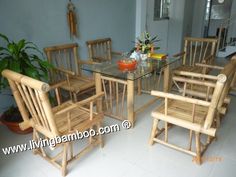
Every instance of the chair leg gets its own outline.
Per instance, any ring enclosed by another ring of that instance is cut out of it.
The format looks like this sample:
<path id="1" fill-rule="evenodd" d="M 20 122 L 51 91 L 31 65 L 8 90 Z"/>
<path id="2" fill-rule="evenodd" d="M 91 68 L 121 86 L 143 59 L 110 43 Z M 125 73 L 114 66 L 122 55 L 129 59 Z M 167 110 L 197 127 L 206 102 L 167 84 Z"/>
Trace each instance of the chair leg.
<path id="1" fill-rule="evenodd" d="M 139 83 L 137 83 L 138 91 L 138 95 L 141 95 L 142 83 L 142 79 L 140 77 L 137 82 Z"/>
<path id="2" fill-rule="evenodd" d="M 63 177 L 66 176 L 67 170 L 66 171 L 67 163 L 67 153 L 68 143 L 65 143 L 63 146 L 62 162 L 62 175 Z"/>
<path id="3" fill-rule="evenodd" d="M 104 146 L 104 142 L 101 134 L 99 134 L 98 137 L 98 141 L 100 141 L 100 147 L 103 148 Z M 97 132 L 98 130 L 101 126 L 101 123 L 100 123 L 98 124 L 97 125 Z"/>
<path id="4" fill-rule="evenodd" d="M 37 141 L 36 138 L 36 131 L 37 130 L 33 129 L 33 140 L 36 141 Z M 37 154 L 37 150 L 35 149 L 33 149 L 33 154 Z"/>
<path id="5" fill-rule="evenodd" d="M 189 135 L 189 146 L 188 148 L 191 152 L 192 146 L 192 142 L 193 132 L 194 131 L 190 130 Z"/>
<path id="6" fill-rule="evenodd" d="M 153 124 L 151 134 L 149 141 L 149 145 L 153 145 L 154 141 L 153 140 L 155 137 L 157 133 L 158 129 L 157 125 L 158 125 L 159 120 L 155 118 L 153 120 Z"/>
<path id="7" fill-rule="evenodd" d="M 196 139 L 195 137 L 196 141 L 196 163 L 200 165 L 201 163 L 201 148 L 200 137 L 200 133 L 199 132 L 195 132 L 195 135 Z"/>
<path id="8" fill-rule="evenodd" d="M 216 118 L 216 128 L 219 128 L 220 126 L 220 113 L 217 113 Z"/>
<path id="9" fill-rule="evenodd" d="M 73 99 L 76 103 L 77 101 L 77 94 L 75 93 L 73 93 Z"/>

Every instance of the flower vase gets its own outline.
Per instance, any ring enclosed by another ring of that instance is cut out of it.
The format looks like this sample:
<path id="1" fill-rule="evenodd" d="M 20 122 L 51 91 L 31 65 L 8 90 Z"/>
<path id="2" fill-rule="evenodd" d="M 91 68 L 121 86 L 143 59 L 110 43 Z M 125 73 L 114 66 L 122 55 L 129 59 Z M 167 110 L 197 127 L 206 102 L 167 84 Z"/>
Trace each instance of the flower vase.
<path id="1" fill-rule="evenodd" d="M 140 56 L 141 60 L 145 61 L 148 57 L 148 54 L 142 54 L 141 52 Z"/>

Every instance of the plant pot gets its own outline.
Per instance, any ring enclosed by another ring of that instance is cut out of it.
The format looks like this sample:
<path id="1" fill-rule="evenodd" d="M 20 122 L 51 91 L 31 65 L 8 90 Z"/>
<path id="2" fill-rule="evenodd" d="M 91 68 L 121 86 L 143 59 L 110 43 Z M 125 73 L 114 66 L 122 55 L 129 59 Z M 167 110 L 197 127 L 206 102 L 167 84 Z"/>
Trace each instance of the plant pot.
<path id="1" fill-rule="evenodd" d="M 19 126 L 20 123 L 18 122 L 13 122 L 7 121 L 7 116 L 6 116 L 3 114 L 0 119 L 1 119 L 1 122 L 8 127 L 8 129 L 15 133 L 20 134 L 27 134 L 32 132 L 33 130 L 31 127 L 25 130 L 21 130 Z"/>

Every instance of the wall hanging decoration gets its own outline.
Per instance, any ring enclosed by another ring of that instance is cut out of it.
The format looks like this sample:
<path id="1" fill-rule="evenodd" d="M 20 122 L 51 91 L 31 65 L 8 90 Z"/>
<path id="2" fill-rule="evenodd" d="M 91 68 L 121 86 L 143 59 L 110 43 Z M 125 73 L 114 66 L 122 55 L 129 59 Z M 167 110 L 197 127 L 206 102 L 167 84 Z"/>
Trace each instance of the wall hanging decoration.
<path id="1" fill-rule="evenodd" d="M 77 31 L 77 25 L 76 10 L 75 5 L 70 1 L 72 0 L 69 0 L 69 2 L 67 6 L 67 18 L 70 32 L 70 36 L 71 38 L 76 37 L 78 36 Z"/>

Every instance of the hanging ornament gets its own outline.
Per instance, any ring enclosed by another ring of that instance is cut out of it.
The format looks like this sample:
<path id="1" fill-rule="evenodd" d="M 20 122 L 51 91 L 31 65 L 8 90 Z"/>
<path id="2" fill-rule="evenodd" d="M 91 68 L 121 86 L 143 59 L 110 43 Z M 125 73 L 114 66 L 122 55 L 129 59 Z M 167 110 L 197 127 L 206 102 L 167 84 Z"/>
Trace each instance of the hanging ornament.
<path id="1" fill-rule="evenodd" d="M 76 10 L 74 4 L 70 1 L 72 0 L 69 0 L 69 2 L 67 6 L 67 18 L 70 32 L 70 36 L 71 38 L 73 37 L 77 37 L 77 25 L 76 14 Z"/>

